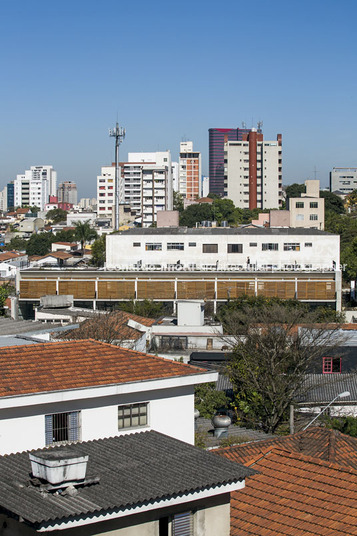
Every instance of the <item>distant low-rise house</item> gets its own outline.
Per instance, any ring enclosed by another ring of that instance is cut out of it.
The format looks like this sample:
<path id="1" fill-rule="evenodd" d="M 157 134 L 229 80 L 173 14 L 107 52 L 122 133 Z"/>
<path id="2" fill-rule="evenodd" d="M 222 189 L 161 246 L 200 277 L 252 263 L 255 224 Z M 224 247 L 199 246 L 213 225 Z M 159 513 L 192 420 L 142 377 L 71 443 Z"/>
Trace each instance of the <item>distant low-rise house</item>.
<path id="1" fill-rule="evenodd" d="M 24 253 L 13 251 L 6 252 L 0 253 L 0 277 L 7 278 L 11 278 L 15 277 L 17 268 L 25 268 L 28 264 L 28 256 Z"/>
<path id="2" fill-rule="evenodd" d="M 51 246 L 52 253 L 53 252 L 62 251 L 69 252 L 73 252 L 78 250 L 78 244 L 75 242 L 53 242 Z"/>
<path id="3" fill-rule="evenodd" d="M 56 251 L 43 256 L 31 256 L 30 259 L 31 267 L 51 266 L 58 267 L 66 266 L 69 260 L 73 258 L 71 254 L 64 251 Z"/>

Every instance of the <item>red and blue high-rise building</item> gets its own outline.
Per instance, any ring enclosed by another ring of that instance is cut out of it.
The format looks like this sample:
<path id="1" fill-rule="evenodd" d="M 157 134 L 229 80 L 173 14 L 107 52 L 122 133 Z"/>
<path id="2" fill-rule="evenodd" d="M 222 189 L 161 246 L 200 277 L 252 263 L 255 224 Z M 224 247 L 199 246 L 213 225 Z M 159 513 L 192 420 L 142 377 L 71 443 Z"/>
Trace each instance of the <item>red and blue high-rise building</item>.
<path id="1" fill-rule="evenodd" d="M 224 141 L 242 141 L 244 134 L 248 134 L 252 129 L 228 128 L 209 128 L 209 191 L 211 193 L 223 196 L 224 192 Z"/>

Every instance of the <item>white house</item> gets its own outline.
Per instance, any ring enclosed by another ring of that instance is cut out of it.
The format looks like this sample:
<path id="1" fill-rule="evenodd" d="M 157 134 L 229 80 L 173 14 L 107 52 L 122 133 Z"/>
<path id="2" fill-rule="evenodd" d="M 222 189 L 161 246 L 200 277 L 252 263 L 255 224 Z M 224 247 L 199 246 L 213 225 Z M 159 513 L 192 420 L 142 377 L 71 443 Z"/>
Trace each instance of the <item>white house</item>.
<path id="1" fill-rule="evenodd" d="M 141 431 L 154 430 L 191 444 L 194 442 L 194 384 L 216 381 L 218 375 L 198 368 L 92 340 L 80 340 L 65 342 L 2 348 L 2 373 L 0 379 L 0 454 L 39 448 L 72 440 L 86 441 Z"/>

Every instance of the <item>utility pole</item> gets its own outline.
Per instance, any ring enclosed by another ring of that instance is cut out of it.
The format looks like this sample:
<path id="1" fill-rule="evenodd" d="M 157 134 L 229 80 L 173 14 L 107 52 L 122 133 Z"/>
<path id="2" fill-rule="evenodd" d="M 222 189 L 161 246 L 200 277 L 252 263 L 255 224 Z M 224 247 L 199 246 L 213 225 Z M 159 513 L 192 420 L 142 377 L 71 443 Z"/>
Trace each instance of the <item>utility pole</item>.
<path id="1" fill-rule="evenodd" d="M 124 202 L 124 185 L 119 174 L 119 146 L 122 142 L 125 137 L 125 129 L 119 126 L 118 121 L 115 128 L 109 130 L 109 137 L 115 137 L 115 219 L 114 230 L 117 231 L 119 230 L 119 204 Z"/>

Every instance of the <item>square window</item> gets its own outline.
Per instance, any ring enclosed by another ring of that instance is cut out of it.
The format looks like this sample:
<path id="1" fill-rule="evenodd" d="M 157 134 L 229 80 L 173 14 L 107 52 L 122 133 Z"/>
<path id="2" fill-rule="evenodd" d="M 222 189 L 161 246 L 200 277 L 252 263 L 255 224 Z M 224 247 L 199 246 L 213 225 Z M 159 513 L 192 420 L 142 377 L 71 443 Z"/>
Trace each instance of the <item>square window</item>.
<path id="1" fill-rule="evenodd" d="M 243 245 L 241 244 L 227 244 L 227 253 L 242 253 L 243 251 Z"/>
<path id="2" fill-rule="evenodd" d="M 337 374 L 341 373 L 342 358 L 340 357 L 323 357 L 323 374 Z"/>
<path id="3" fill-rule="evenodd" d="M 73 411 L 75 412 L 59 413 L 45 416 L 45 438 L 46 446 L 49 445 L 66 442 L 80 440 L 80 411 Z"/>
<path id="4" fill-rule="evenodd" d="M 135 428 L 145 426 L 148 424 L 148 403 L 138 403 L 136 404 L 132 404 L 120 406 L 118 408 L 118 428 L 119 430 L 127 428 Z"/>

